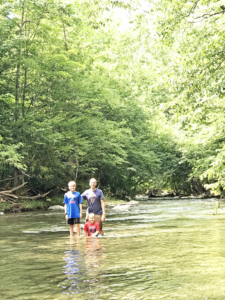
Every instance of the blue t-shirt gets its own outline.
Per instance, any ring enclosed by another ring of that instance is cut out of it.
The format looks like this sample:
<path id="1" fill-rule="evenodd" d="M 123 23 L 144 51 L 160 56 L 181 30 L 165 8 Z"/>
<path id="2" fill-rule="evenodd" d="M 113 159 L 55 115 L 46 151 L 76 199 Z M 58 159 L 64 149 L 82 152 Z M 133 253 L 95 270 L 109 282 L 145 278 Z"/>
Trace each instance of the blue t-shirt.
<path id="1" fill-rule="evenodd" d="M 75 191 L 74 193 L 73 193 L 69 191 L 69 192 L 66 193 L 64 199 L 64 204 L 67 204 L 67 210 L 68 218 L 80 218 L 80 211 L 79 204 L 83 203 L 80 193 Z"/>
<path id="2" fill-rule="evenodd" d="M 93 191 L 90 189 L 88 189 L 81 195 L 83 199 L 87 200 L 88 202 L 88 213 L 93 213 L 99 215 L 103 214 L 102 213 L 102 211 L 101 200 L 105 198 L 104 197 L 103 192 L 99 189 L 95 189 L 95 191 Z"/>

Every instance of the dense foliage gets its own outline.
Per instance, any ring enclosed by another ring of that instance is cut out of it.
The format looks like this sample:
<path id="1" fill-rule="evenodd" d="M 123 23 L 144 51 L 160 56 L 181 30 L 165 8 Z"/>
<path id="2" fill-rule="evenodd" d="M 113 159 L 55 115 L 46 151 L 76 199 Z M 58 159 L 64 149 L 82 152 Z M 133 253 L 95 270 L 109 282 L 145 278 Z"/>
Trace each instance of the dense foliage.
<path id="1" fill-rule="evenodd" d="M 3 180 L 13 177 L 11 183 L 15 186 L 26 180 L 35 190 L 44 192 L 55 187 L 65 187 L 67 182 L 72 179 L 77 180 L 79 190 L 86 188 L 88 179 L 93 176 L 97 178 L 100 186 L 107 193 L 111 193 L 120 197 L 142 191 L 150 187 L 161 187 L 192 192 L 190 183 L 193 177 L 200 178 L 211 187 L 221 191 L 225 185 L 223 177 L 225 149 L 224 128 L 224 106 L 223 65 L 225 52 L 223 48 L 225 8 L 220 1 L 112 1 L 108 0 L 100 1 L 21 0 L 17 1 L 0 1 L 0 178 L 2 186 L 7 183 Z M 123 16 L 121 21 L 119 15 Z"/>

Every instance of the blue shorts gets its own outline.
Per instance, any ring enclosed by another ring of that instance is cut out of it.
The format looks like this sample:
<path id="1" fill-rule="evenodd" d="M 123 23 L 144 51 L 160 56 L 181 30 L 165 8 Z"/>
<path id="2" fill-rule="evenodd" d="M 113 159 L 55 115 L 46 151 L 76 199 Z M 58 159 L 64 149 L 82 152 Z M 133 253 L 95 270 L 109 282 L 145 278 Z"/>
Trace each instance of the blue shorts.
<path id="1" fill-rule="evenodd" d="M 70 218 L 67 220 L 67 224 L 69 225 L 80 224 L 80 218 Z"/>

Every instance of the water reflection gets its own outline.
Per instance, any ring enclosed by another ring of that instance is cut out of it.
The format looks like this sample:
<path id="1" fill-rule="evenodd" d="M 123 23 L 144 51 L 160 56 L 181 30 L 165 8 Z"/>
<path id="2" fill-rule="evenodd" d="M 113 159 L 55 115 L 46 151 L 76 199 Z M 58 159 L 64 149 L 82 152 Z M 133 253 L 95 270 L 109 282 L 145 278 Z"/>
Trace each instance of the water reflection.
<path id="1" fill-rule="evenodd" d="M 63 294 L 71 293 L 69 294 L 78 294 L 80 290 L 81 278 L 82 274 L 81 273 L 81 262 L 82 260 L 80 251 L 77 249 L 73 249 L 73 247 L 71 244 L 71 249 L 67 251 L 65 251 L 64 260 L 66 261 L 66 265 L 63 267 L 64 271 L 63 271 L 67 278 L 65 280 L 62 284 L 62 288 L 67 289 L 67 293 L 65 290 Z"/>
<path id="2" fill-rule="evenodd" d="M 62 294 L 67 295 L 73 295 L 78 294 L 89 293 L 89 299 L 92 299 L 92 296 L 96 298 L 96 294 L 101 295 L 101 289 L 103 285 L 100 286 L 101 276 L 106 274 L 102 270 L 104 262 L 105 257 L 107 256 L 103 253 L 103 249 L 101 245 L 101 240 L 97 238 L 86 238 L 84 239 L 78 239 L 74 244 L 70 239 L 70 249 L 65 251 L 63 259 L 66 263 L 63 267 L 63 272 L 66 277 L 66 279 L 60 284 L 63 290 Z"/>
<path id="3" fill-rule="evenodd" d="M 101 249 L 100 239 L 98 238 L 92 238 L 88 237 L 90 238 L 86 238 L 84 243 L 85 251 L 85 259 L 87 271 L 90 277 L 91 276 L 95 276 L 99 275 L 99 273 L 100 267 L 103 262 L 102 247 Z M 97 278 L 96 281 L 98 281 Z"/>

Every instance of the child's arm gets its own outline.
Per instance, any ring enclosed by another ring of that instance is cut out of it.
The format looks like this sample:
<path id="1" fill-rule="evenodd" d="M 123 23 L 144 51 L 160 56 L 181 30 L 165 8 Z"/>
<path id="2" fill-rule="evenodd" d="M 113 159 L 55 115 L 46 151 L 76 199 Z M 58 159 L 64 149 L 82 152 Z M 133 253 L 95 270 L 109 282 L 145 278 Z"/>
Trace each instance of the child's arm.
<path id="1" fill-rule="evenodd" d="M 105 206 L 104 199 L 101 199 L 102 215 L 101 221 L 104 222 L 105 220 Z"/>
<path id="2" fill-rule="evenodd" d="M 65 217 L 67 221 L 68 219 L 67 208 L 67 204 L 64 205 L 65 213 Z"/>
<path id="3" fill-rule="evenodd" d="M 87 237 L 88 237 L 88 232 L 86 231 L 84 231 L 84 236 Z"/>
<path id="4" fill-rule="evenodd" d="M 80 214 L 80 218 L 82 218 L 82 203 L 83 203 L 81 195 L 79 194 L 78 202 L 79 204 Z"/>
<path id="5" fill-rule="evenodd" d="M 95 237 L 99 234 L 99 231 L 97 231 L 90 236 Z"/>
<path id="6" fill-rule="evenodd" d="M 80 218 L 82 218 L 82 204 L 80 202 L 79 206 L 80 210 Z"/>

